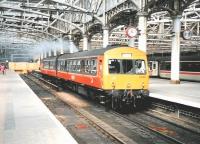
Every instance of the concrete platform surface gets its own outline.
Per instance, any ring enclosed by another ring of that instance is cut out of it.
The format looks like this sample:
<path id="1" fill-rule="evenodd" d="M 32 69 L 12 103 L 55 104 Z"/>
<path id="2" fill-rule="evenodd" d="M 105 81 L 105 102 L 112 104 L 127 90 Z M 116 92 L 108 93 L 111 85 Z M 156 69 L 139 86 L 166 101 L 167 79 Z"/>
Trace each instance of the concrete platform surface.
<path id="1" fill-rule="evenodd" d="M 0 144 L 78 144 L 70 134 L 61 124 L 41 101 L 26 84 L 16 73 L 8 70 L 6 75 L 0 74 Z"/>
<path id="2" fill-rule="evenodd" d="M 150 97 L 152 97 L 165 100 L 167 101 L 174 102 L 193 107 L 200 108 L 200 83 L 196 82 L 193 82 L 181 81 L 181 84 L 170 84 L 170 80 L 165 79 L 151 78 L 150 81 Z"/>

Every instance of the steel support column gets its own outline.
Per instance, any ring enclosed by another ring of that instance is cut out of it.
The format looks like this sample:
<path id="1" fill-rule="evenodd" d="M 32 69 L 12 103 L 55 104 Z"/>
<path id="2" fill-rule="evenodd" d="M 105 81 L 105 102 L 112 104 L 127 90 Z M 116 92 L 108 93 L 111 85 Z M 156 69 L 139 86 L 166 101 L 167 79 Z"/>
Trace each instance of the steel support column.
<path id="1" fill-rule="evenodd" d="M 51 57 L 52 56 L 52 52 L 50 48 L 49 53 L 49 55 L 47 56 Z"/>
<path id="2" fill-rule="evenodd" d="M 173 31 L 172 42 L 172 46 L 171 63 L 171 83 L 179 84 L 180 82 L 179 74 L 180 70 L 180 37 L 181 23 L 180 18 L 181 20 L 181 16 L 177 16 L 173 17 Z"/>
<path id="3" fill-rule="evenodd" d="M 83 37 L 83 51 L 88 50 L 88 39 L 87 35 L 84 34 Z"/>
<path id="4" fill-rule="evenodd" d="M 144 12 L 142 12 L 138 14 L 139 16 L 139 20 L 138 27 L 140 32 L 138 44 L 138 48 L 143 51 L 146 52 L 147 46 L 147 33 L 146 35 L 147 27 L 147 14 Z"/>
<path id="5" fill-rule="evenodd" d="M 91 40 L 88 40 L 88 50 L 92 49 L 91 48 Z"/>
<path id="6" fill-rule="evenodd" d="M 62 39 L 59 40 L 60 46 L 60 54 L 64 54 L 63 41 Z"/>
<path id="7" fill-rule="evenodd" d="M 47 58 L 47 54 L 46 50 L 43 51 L 44 55 L 44 58 Z"/>
<path id="8" fill-rule="evenodd" d="M 41 61 L 44 57 L 44 56 L 43 52 L 41 52 L 40 57 Z"/>
<path id="9" fill-rule="evenodd" d="M 106 48 L 109 43 L 109 28 L 108 27 L 104 27 L 103 30 L 103 48 Z"/>
<path id="10" fill-rule="evenodd" d="M 60 49 L 60 54 L 64 54 L 63 44 Z"/>
<path id="11" fill-rule="evenodd" d="M 53 49 L 54 55 L 55 56 L 57 56 L 57 48 L 55 44 L 54 45 L 54 49 L 53 47 L 54 51 Z"/>
<path id="12" fill-rule="evenodd" d="M 106 10 L 107 10 L 106 5 L 107 0 L 103 0 L 103 23 L 102 21 L 103 25 L 103 48 L 106 48 L 109 42 L 109 29 L 107 25 L 107 23 Z"/>

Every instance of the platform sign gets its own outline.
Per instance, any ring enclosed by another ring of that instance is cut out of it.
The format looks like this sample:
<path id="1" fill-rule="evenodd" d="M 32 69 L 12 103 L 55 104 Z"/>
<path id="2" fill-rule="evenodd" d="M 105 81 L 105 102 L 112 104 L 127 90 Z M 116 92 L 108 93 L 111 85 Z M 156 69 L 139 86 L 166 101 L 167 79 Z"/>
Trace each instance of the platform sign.
<path id="1" fill-rule="evenodd" d="M 128 27 L 125 32 L 126 32 L 126 34 L 129 38 L 133 38 L 134 37 L 138 34 L 138 30 L 134 27 Z"/>
<path id="2" fill-rule="evenodd" d="M 182 33 L 184 34 L 182 35 L 185 40 L 187 40 L 191 39 L 192 35 L 192 31 L 186 30 Z"/>

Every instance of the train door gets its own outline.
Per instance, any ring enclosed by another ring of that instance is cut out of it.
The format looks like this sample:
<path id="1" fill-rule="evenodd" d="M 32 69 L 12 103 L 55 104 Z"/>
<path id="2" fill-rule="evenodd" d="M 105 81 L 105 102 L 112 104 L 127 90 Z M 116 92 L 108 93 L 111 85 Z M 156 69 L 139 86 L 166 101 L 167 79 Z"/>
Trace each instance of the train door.
<path id="1" fill-rule="evenodd" d="M 159 71 L 158 65 L 158 61 L 149 61 L 149 64 L 150 76 L 158 76 L 158 69 Z"/>

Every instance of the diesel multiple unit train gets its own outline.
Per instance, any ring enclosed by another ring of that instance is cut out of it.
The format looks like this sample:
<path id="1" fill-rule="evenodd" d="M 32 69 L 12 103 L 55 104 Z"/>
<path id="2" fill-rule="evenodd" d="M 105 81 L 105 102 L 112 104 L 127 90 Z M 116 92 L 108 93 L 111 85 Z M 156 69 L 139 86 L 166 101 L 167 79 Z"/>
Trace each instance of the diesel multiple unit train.
<path id="1" fill-rule="evenodd" d="M 180 79 L 183 80 L 196 81 L 200 81 L 200 55 L 193 55 L 189 56 L 181 56 L 180 59 Z M 158 77 L 163 78 L 170 78 L 171 72 L 171 61 L 169 56 L 165 57 L 155 56 L 154 57 L 150 57 L 148 58 L 149 62 L 150 76 Z"/>
<path id="2" fill-rule="evenodd" d="M 98 99 L 102 103 L 108 103 L 114 109 L 120 109 L 126 106 L 131 106 L 129 107 L 134 108 L 141 104 L 149 94 L 149 74 L 146 53 L 143 52 L 135 48 L 127 47 L 108 47 L 108 48 L 72 53 L 63 54 L 55 57 L 45 58 L 41 63 L 41 72 L 43 76 L 59 81 L 62 85 L 67 85 L 71 89 L 77 92 L 90 97 L 93 99 Z"/>

